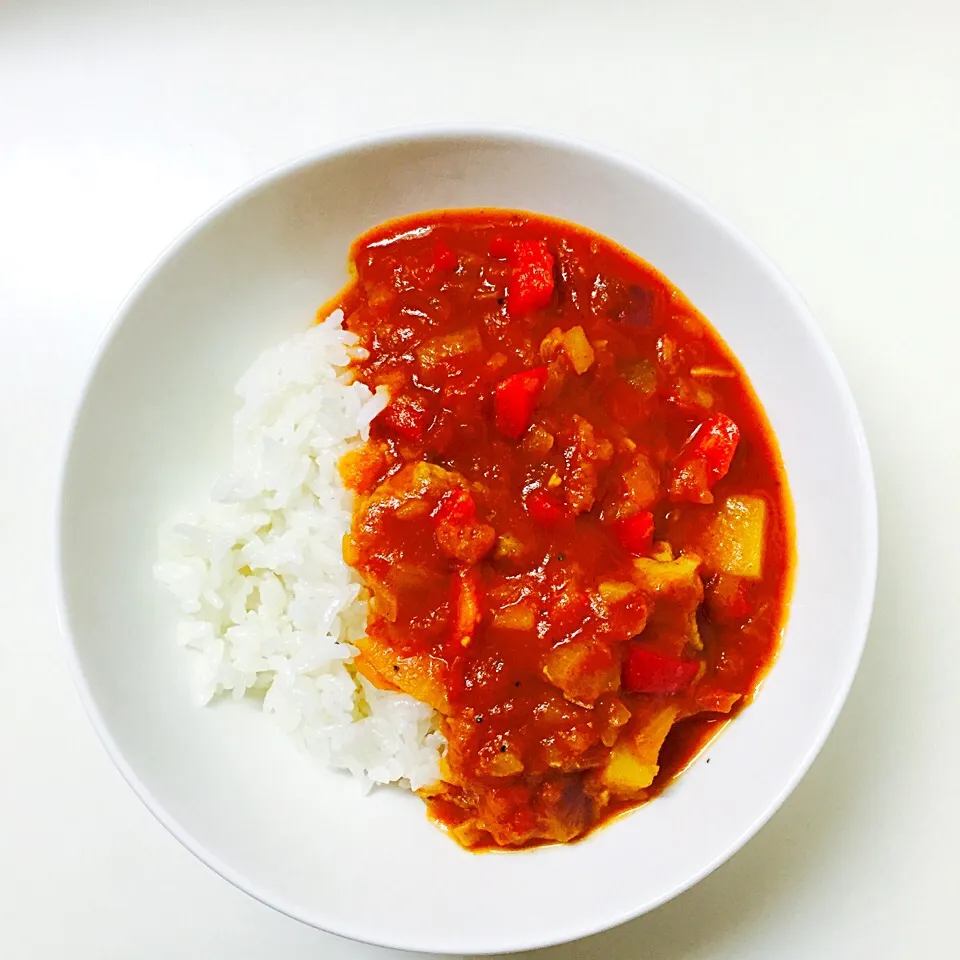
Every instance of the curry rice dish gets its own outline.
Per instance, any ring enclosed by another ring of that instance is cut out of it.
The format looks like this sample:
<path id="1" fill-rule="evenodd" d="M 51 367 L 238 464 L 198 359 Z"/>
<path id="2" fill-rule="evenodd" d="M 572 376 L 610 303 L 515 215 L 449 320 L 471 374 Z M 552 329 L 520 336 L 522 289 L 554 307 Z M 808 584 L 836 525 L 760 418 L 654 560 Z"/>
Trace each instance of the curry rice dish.
<path id="1" fill-rule="evenodd" d="M 477 210 L 426 213 L 383 224 L 358 238 L 350 252 L 353 280 L 318 314 L 318 323 L 263 355 L 237 385 L 242 404 L 234 425 L 234 463 L 202 510 L 164 526 L 156 575 L 180 601 L 180 643 L 196 650 L 201 699 L 253 697 L 323 763 L 352 772 L 366 785 L 397 782 L 421 793 L 431 817 L 465 848 L 513 848 L 579 839 L 618 813 L 653 799 L 752 697 L 775 656 L 787 613 L 793 558 L 792 511 L 776 440 L 742 369 L 707 321 L 651 265 L 582 227 L 529 213 Z"/>

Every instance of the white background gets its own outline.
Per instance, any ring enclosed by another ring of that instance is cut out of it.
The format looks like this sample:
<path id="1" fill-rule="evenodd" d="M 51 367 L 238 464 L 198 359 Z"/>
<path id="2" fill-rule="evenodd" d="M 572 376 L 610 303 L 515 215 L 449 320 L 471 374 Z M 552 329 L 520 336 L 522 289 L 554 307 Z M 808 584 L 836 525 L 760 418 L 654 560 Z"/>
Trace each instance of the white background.
<path id="1" fill-rule="evenodd" d="M 591 0 L 438 2 L 395 0 L 41 4 L 0 0 L 0 570 L 0 944 L 4 958 L 179 958 L 381 960 L 402 955 L 341 941 L 274 914 L 221 881 L 166 834 L 121 782 L 84 718 L 61 657 L 52 599 L 52 506 L 63 435 L 89 356 L 123 293 L 169 240 L 213 202 L 263 169 L 345 136 L 419 122 L 498 121 L 570 133 L 621 149 L 680 179 L 737 222 L 774 257 L 808 300 L 847 372 L 861 409 L 874 456 L 881 508 L 881 567 L 875 618 L 861 671 L 833 735 L 807 777 L 767 827 L 732 861 L 673 903 L 616 931 L 538 955 L 538 960 L 948 957 L 960 955 L 957 866 L 960 855 L 960 776 L 957 763 L 958 427 L 960 164 L 960 4 L 946 0 Z"/>

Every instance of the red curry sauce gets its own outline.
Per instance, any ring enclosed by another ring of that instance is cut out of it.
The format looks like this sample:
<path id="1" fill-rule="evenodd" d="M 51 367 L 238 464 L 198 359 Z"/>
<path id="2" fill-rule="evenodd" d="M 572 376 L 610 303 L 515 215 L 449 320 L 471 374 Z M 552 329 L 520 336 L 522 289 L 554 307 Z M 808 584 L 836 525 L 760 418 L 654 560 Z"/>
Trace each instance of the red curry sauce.
<path id="1" fill-rule="evenodd" d="M 345 481 L 358 495 L 344 556 L 362 575 L 371 595 L 371 616 L 356 666 L 380 687 L 405 691 L 437 709 L 448 744 L 441 782 L 424 792 L 431 814 L 468 848 L 513 847 L 579 838 L 616 812 L 654 797 L 751 696 L 775 655 L 786 611 L 793 555 L 790 503 L 776 443 L 744 373 L 718 336 L 684 297 L 650 266 L 601 236 L 574 225 L 526 213 L 478 210 L 423 214 L 388 223 L 360 237 L 350 252 L 357 276 L 340 297 L 346 325 L 370 353 L 354 370 L 365 385 L 388 388 L 391 404 L 373 423 L 370 441 L 340 464 Z"/>

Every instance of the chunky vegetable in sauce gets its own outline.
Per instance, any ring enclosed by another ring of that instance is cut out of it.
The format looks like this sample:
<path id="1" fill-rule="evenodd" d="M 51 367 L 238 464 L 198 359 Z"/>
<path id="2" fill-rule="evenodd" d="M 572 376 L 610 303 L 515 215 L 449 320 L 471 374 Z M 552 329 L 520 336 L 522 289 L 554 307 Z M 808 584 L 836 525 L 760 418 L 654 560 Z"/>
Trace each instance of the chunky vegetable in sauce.
<path id="1" fill-rule="evenodd" d="M 408 693 L 439 711 L 448 745 L 441 782 L 424 792 L 433 815 L 466 847 L 517 846 L 579 838 L 614 813 L 653 797 L 731 714 L 750 698 L 776 651 L 786 605 L 792 546 L 788 500 L 775 441 L 739 366 L 702 316 L 653 269 L 609 241 L 570 224 L 519 212 L 463 211 L 414 216 L 376 228 L 353 245 L 356 279 L 341 296 L 347 325 L 370 353 L 355 369 L 364 384 L 387 387 L 391 403 L 373 423 L 370 442 L 340 463 L 344 480 L 358 495 L 344 557 L 361 573 L 371 593 L 371 617 L 357 666 L 372 683 Z"/>

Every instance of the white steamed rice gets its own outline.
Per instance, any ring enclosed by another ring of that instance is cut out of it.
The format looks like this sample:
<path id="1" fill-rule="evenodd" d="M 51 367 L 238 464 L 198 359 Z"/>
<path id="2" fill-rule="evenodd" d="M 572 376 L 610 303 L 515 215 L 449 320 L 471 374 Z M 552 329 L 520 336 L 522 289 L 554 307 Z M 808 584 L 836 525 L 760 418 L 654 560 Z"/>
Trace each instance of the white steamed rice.
<path id="1" fill-rule="evenodd" d="M 233 465 L 199 511 L 163 525 L 155 576 L 177 599 L 182 616 L 178 628 L 178 642 L 196 652 L 200 701 L 207 704 L 221 696 L 262 698 L 263 708 L 325 765 L 350 771 L 365 785 L 401 781 L 415 789 L 436 781 L 444 740 L 436 730 L 434 711 L 406 695 L 377 690 L 352 668 L 353 642 L 364 635 L 368 609 L 357 574 L 342 560 L 341 543 L 350 526 L 352 494 L 343 487 L 336 465 L 343 454 L 367 438 L 370 422 L 387 404 L 387 394 L 350 381 L 345 368 L 359 350 L 353 335 L 342 330 L 339 310 L 327 320 L 265 352 L 236 384 L 242 405 L 234 420 Z"/>

